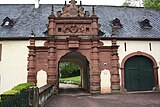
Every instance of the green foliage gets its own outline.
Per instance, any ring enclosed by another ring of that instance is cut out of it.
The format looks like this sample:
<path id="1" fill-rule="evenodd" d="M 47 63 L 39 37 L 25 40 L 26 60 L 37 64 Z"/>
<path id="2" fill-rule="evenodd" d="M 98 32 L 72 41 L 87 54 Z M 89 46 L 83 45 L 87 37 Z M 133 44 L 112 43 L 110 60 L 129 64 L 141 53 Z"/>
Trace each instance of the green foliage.
<path id="1" fill-rule="evenodd" d="M 160 10 L 160 0 L 144 0 L 144 7 L 154 9 L 156 10 Z"/>
<path id="2" fill-rule="evenodd" d="M 81 81 L 81 77 L 79 76 L 74 76 L 76 77 L 64 78 L 60 78 L 60 83 L 71 84 L 73 84 L 80 85 Z"/>
<path id="3" fill-rule="evenodd" d="M 19 91 L 15 90 L 8 90 L 10 91 L 6 91 L 2 94 L 5 95 L 14 95 L 19 93 Z"/>
<path id="4" fill-rule="evenodd" d="M 2 94 L 1 95 L 1 99 L 2 101 L 10 98 L 11 97 L 16 95 L 19 94 L 19 91 L 14 90 L 11 90 L 7 91 Z"/>
<path id="5" fill-rule="evenodd" d="M 23 83 L 21 84 L 20 84 L 12 88 L 12 90 L 21 91 L 23 91 L 29 89 L 29 87 L 32 87 L 36 85 L 33 83 Z"/>
<path id="6" fill-rule="evenodd" d="M 73 63 L 67 62 L 63 62 L 65 63 L 60 63 L 59 66 L 59 73 L 60 77 L 64 78 L 68 77 L 79 76 L 80 74 L 80 70 L 79 66 Z"/>
<path id="7" fill-rule="evenodd" d="M 130 1 L 126 0 L 123 4 L 123 6 L 130 6 L 131 2 L 130 4 Z"/>
<path id="8" fill-rule="evenodd" d="M 36 85 L 33 83 L 23 83 L 21 84 L 20 84 L 12 88 L 11 90 L 3 92 L 1 95 L 1 100 L 5 100 L 20 93 L 21 92 L 26 90 L 30 88 L 28 87 L 32 87 Z"/>

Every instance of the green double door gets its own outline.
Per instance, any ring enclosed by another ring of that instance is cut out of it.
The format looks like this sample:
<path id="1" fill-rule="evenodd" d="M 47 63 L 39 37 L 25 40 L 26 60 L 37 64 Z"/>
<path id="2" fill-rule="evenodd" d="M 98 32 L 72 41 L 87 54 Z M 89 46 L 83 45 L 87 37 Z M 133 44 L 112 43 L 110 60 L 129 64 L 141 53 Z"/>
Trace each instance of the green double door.
<path id="1" fill-rule="evenodd" d="M 125 74 L 124 76 L 125 84 L 125 88 L 128 92 L 135 91 L 145 91 L 152 90 L 152 89 L 154 86 L 154 82 L 153 69 L 153 65 L 152 61 L 148 58 L 143 56 L 135 56 L 130 58 L 126 61 L 125 65 L 124 74 Z"/>

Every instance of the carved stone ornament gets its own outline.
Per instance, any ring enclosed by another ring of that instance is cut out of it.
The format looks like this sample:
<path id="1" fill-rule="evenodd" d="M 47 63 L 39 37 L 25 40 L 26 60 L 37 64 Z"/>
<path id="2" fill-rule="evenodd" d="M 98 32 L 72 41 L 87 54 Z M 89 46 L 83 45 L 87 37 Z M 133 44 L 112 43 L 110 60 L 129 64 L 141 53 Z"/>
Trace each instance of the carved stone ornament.
<path id="1" fill-rule="evenodd" d="M 63 30 L 64 33 L 84 33 L 85 29 L 84 31 L 84 26 L 80 25 L 80 26 L 74 24 L 72 25 L 64 25 Z"/>
<path id="2" fill-rule="evenodd" d="M 84 9 L 81 4 L 79 7 L 76 5 L 77 1 L 73 0 L 72 0 L 68 3 L 72 3 L 68 5 L 69 4 L 65 4 L 63 8 L 62 7 L 62 12 L 61 14 L 59 10 L 57 13 L 57 16 L 60 17 L 84 17 L 85 15 Z"/>
<path id="3" fill-rule="evenodd" d="M 68 12 L 70 16 L 74 17 L 78 16 L 78 9 L 77 9 L 73 7 L 74 8 L 70 8 L 69 12 Z"/>

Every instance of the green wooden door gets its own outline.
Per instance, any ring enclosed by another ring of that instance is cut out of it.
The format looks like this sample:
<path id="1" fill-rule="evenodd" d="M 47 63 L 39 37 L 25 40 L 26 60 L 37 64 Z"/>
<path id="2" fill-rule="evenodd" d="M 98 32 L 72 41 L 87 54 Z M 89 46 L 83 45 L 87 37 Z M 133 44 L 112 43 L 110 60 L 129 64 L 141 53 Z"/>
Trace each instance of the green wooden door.
<path id="1" fill-rule="evenodd" d="M 143 91 L 152 90 L 153 86 L 154 86 L 153 65 L 152 61 L 148 58 L 143 56 L 135 56 L 130 58 L 126 61 L 125 66 L 124 73 L 125 73 L 124 77 L 125 83 L 125 87 L 127 90 L 128 91 Z"/>

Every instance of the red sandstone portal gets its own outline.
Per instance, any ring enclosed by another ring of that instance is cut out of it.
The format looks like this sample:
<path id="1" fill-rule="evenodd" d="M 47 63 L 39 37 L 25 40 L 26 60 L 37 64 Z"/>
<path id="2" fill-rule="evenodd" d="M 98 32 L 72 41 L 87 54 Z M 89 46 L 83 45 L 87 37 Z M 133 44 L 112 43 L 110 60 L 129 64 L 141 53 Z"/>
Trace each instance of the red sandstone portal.
<path id="1" fill-rule="evenodd" d="M 112 46 L 103 46 L 103 44 L 98 36 L 99 27 L 98 26 L 98 18 L 94 13 L 94 8 L 91 16 L 86 15 L 82 6 L 76 6 L 75 1 L 71 0 L 71 4 L 69 5 L 64 5 L 63 12 L 57 12 L 57 18 L 54 14 L 54 12 L 49 16 L 48 37 L 46 43 L 45 41 L 44 46 L 35 46 L 35 39 L 33 38 L 30 39 L 30 46 L 28 46 L 29 50 L 28 65 L 28 82 L 32 82 L 36 83 L 37 82 L 36 77 L 38 71 L 42 69 L 47 72 L 47 83 L 50 83 L 55 85 L 56 89 L 58 89 L 58 66 L 59 62 L 64 60 L 63 56 L 67 55 L 67 54 L 71 56 L 78 55 L 77 62 L 81 60 L 81 56 L 84 56 L 88 62 L 88 70 L 84 67 L 87 65 L 82 65 L 84 69 L 84 72 L 88 72 L 89 78 L 85 81 L 89 81 L 88 86 L 84 86 L 88 89 L 90 89 L 90 93 L 100 93 L 100 71 L 104 68 L 103 64 L 107 62 L 108 66 L 108 68 L 111 72 L 111 86 L 112 92 L 116 92 L 120 90 L 120 82 L 118 68 L 118 55 L 117 51 L 118 47 L 116 44 L 116 40 L 114 38 L 112 41 Z M 72 57 L 67 57 L 66 60 L 72 60 L 73 62 L 74 58 Z M 86 84 L 88 83 L 83 83 Z"/>

